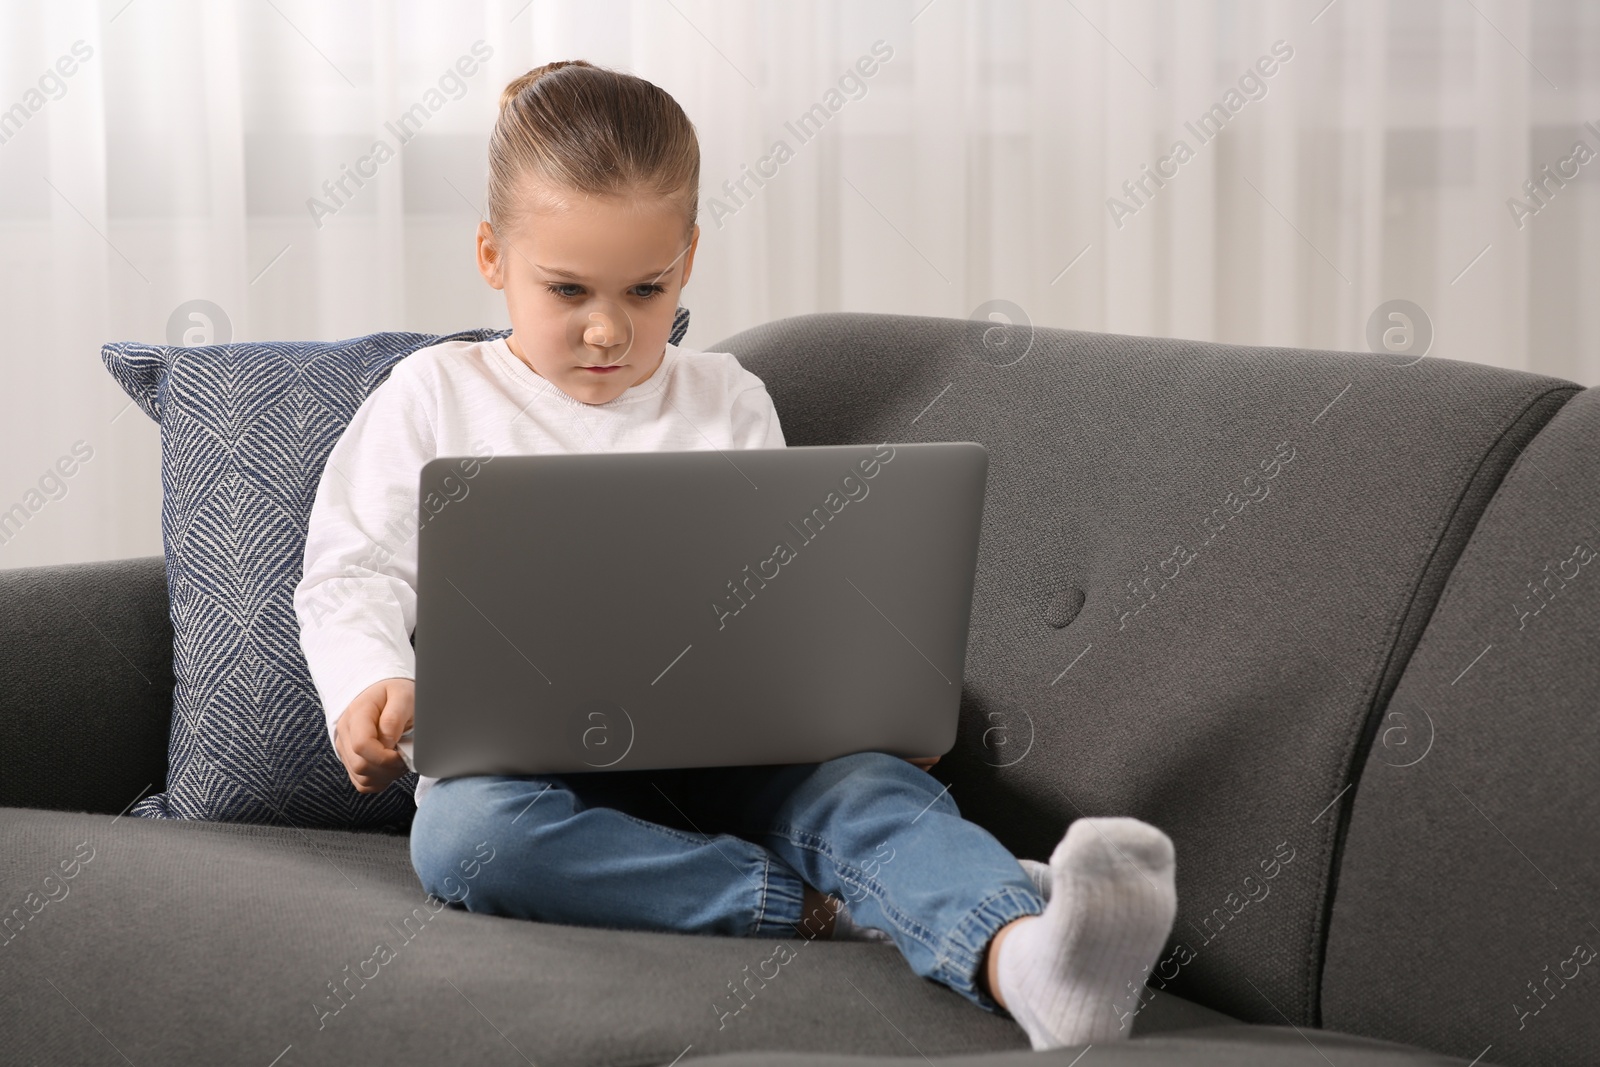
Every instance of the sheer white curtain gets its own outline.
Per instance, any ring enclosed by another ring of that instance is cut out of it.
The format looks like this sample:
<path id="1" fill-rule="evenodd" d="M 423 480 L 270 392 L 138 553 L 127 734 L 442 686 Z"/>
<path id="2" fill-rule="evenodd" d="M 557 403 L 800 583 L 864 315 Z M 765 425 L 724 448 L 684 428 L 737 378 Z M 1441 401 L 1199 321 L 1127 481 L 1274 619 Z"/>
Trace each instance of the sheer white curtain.
<path id="1" fill-rule="evenodd" d="M 0 567 L 159 552 L 157 434 L 101 369 L 97 348 L 108 339 L 208 338 L 329 338 L 395 328 L 442 330 L 506 323 L 503 302 L 477 278 L 470 254 L 484 184 L 486 139 L 501 86 L 533 64 L 579 56 L 639 73 L 670 90 L 698 126 L 703 149 L 702 245 L 684 302 L 695 314 L 688 343 L 704 346 L 749 325 L 791 314 L 839 308 L 965 317 L 988 299 L 1011 300 L 1036 324 L 1253 343 L 1365 348 L 1368 317 L 1387 300 L 1405 298 L 1423 309 L 1435 333 L 1430 353 L 1600 382 L 1600 165 L 1575 150 L 1600 153 L 1600 5 L 1576 0 L 836 0 L 784 4 L 726 0 L 43 0 L 0 3 L 0 303 L 8 329 L 0 362 L 0 516 L 21 503 L 27 522 L 0 525 Z"/>

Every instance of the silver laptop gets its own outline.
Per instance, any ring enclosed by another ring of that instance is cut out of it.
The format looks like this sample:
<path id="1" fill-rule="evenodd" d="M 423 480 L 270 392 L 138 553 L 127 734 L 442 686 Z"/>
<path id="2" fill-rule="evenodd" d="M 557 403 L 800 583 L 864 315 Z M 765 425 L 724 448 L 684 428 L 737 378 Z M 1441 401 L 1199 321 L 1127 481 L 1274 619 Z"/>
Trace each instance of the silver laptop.
<path id="1" fill-rule="evenodd" d="M 475 461 L 445 456 L 426 463 L 420 476 L 413 766 L 424 775 L 532 774 L 817 762 L 868 749 L 906 757 L 940 756 L 952 747 L 956 733 L 988 461 L 983 445 L 965 442 L 798 447 L 780 449 L 499 456 Z"/>

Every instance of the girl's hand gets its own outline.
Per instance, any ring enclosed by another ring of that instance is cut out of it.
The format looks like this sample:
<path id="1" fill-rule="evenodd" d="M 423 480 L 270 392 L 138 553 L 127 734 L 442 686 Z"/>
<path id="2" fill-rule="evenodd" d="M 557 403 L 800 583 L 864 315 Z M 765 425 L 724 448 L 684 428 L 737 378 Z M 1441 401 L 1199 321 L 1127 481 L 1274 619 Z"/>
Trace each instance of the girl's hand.
<path id="1" fill-rule="evenodd" d="M 941 757 L 935 755 L 934 757 L 914 758 L 907 758 L 907 761 L 919 767 L 924 770 L 929 770 L 938 762 Z"/>
<path id="2" fill-rule="evenodd" d="M 403 678 L 390 678 L 374 683 L 354 699 L 335 724 L 334 741 L 336 751 L 357 791 L 363 793 L 380 793 L 408 771 L 404 758 L 396 746 L 401 734 L 412 727 L 414 715 L 414 681 Z"/>

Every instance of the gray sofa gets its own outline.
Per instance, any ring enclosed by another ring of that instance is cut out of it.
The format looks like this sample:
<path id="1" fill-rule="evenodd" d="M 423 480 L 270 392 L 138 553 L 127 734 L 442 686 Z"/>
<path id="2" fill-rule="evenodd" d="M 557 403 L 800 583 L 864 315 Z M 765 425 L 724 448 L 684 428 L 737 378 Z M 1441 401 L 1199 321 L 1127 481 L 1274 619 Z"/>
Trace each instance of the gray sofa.
<path id="1" fill-rule="evenodd" d="M 1070 821 L 1082 815 L 1133 815 L 1162 827 L 1176 842 L 1179 913 L 1167 950 L 1126 1014 L 1134 1038 L 1087 1052 L 1093 1064 L 1579 1064 L 1600 1062 L 1600 793 L 1600 391 L 1551 378 L 1434 358 L 1226 346 L 915 317 L 831 313 L 782 320 L 705 347 L 734 352 L 768 384 L 791 444 L 979 440 L 991 454 L 959 743 L 934 769 L 963 810 L 1020 855 L 1044 858 Z M 964 1065 L 1075 1064 L 1083 1048 L 1032 1054 L 1019 1028 L 910 973 L 891 945 L 807 942 L 774 980 L 746 980 L 772 944 L 554 925 L 430 909 L 410 867 L 404 835 L 119 818 L 138 797 L 162 788 L 172 680 L 164 568 L 150 558 L 0 572 L 0 1005 L 0 1061 L 21 1064 L 535 1063 L 540 1065 L 859 1064 L 906 1056 Z M 381 941 L 395 950 L 370 980 L 355 975 Z M 743 1009 L 726 1016 L 735 981 Z"/>

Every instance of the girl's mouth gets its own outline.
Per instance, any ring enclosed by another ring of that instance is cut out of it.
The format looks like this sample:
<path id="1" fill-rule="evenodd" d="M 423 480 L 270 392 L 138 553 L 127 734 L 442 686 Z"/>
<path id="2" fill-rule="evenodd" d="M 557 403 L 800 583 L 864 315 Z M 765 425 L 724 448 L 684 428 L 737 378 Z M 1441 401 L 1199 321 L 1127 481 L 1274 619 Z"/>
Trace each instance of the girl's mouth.
<path id="1" fill-rule="evenodd" d="M 613 365 L 609 366 L 585 366 L 580 369 L 601 375 L 608 374 L 622 369 L 622 365 Z"/>

